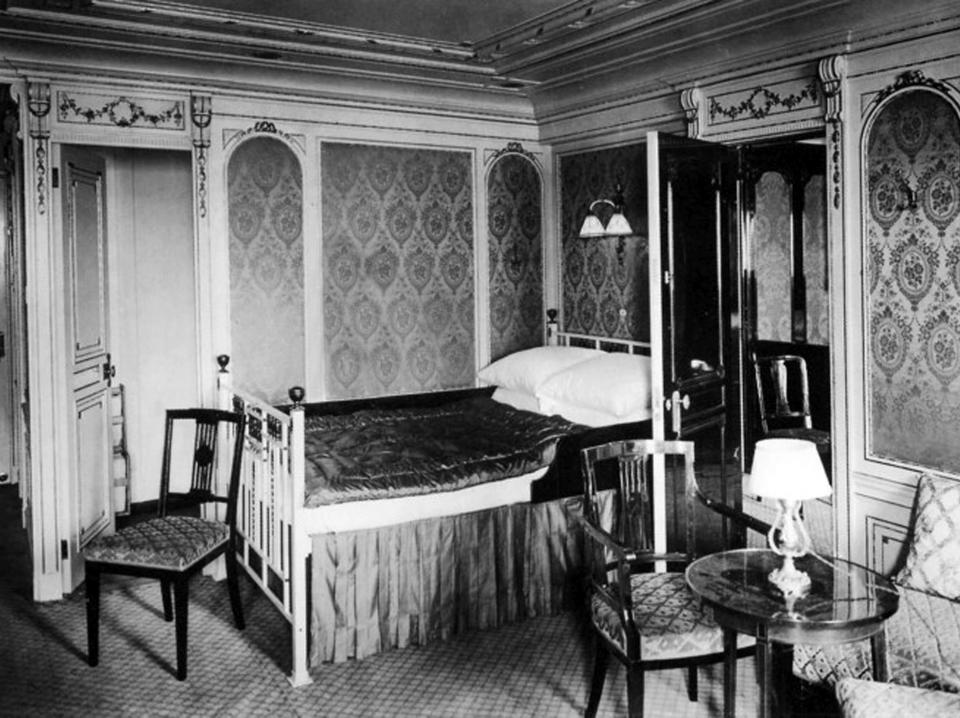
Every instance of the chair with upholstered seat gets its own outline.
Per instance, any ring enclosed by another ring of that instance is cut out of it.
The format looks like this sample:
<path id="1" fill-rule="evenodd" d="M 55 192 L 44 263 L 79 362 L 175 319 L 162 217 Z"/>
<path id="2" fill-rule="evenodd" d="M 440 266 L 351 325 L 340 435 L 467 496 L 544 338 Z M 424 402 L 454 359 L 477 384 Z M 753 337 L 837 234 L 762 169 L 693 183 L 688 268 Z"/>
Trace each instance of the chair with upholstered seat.
<path id="1" fill-rule="evenodd" d="M 723 632 L 688 587 L 683 571 L 696 553 L 696 498 L 700 497 L 710 509 L 712 504 L 701 495 L 694 475 L 694 444 L 684 441 L 627 440 L 584 449 L 581 455 L 585 482 L 584 531 L 586 539 L 588 575 L 588 608 L 596 642 L 594 673 L 585 716 L 596 715 L 611 654 L 627 667 L 628 709 L 631 716 L 643 715 L 644 669 L 688 667 L 688 699 L 697 700 L 697 668 L 700 664 L 723 659 Z M 651 500 L 653 461 L 665 462 L 667 487 L 684 487 L 684 499 L 672 514 L 683 514 L 685 530 L 667 541 L 680 547 L 664 554 L 652 551 L 655 523 Z M 751 637 L 740 635 L 737 642 L 741 649 L 748 650 L 755 644 Z M 656 571 L 661 562 L 666 562 L 667 572 Z"/>
<path id="2" fill-rule="evenodd" d="M 129 526 L 112 535 L 97 538 L 84 548 L 87 611 L 88 663 L 96 667 L 99 659 L 99 614 L 101 574 L 107 573 L 156 578 L 160 580 L 165 621 L 175 620 L 177 678 L 184 681 L 187 671 L 187 629 L 188 583 L 202 568 L 221 555 L 225 556 L 228 590 L 235 623 L 238 629 L 245 628 L 239 592 L 236 554 L 237 536 L 235 527 L 245 419 L 243 414 L 213 409 L 180 409 L 167 411 L 165 428 L 158 513 L 156 517 Z M 198 508 L 208 503 L 225 504 L 223 520 L 198 516 Z M 174 467 L 186 469 L 190 463 L 190 475 L 173 484 L 177 489 L 189 485 L 185 491 L 171 491 L 171 481 L 175 479 Z M 226 495 L 219 492 L 220 466 L 229 469 Z M 192 452 L 185 442 L 192 435 Z M 221 446 L 228 453 L 225 457 L 219 451 Z M 175 600 L 171 607 L 171 586 Z"/>

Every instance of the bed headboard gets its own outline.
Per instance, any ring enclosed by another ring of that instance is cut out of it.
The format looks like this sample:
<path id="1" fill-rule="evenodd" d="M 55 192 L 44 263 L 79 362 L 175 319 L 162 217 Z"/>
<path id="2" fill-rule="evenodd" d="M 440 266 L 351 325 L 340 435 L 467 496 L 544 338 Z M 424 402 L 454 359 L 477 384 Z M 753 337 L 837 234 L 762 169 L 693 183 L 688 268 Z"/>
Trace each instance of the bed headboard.
<path id="1" fill-rule="evenodd" d="M 651 351 L 650 343 L 627 339 L 587 335 L 560 331 L 558 323 L 558 313 L 556 309 L 547 309 L 547 318 L 546 333 L 548 345 L 575 346 L 599 349 L 604 351 L 643 355 L 649 355 Z"/>

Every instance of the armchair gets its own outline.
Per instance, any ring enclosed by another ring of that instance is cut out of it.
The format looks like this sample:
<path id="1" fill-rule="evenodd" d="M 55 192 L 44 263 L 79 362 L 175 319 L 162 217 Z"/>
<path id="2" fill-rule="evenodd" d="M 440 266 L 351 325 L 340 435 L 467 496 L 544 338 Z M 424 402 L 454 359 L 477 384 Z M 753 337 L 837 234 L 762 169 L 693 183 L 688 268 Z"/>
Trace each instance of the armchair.
<path id="1" fill-rule="evenodd" d="M 905 565 L 893 579 L 900 591 L 900 610 L 884 625 L 889 682 L 873 683 L 869 647 L 862 643 L 833 647 L 796 646 L 794 671 L 807 681 L 833 686 L 844 718 L 960 715 L 960 482 L 924 473 L 919 480 Z"/>
<path id="2" fill-rule="evenodd" d="M 602 692 L 609 658 L 612 654 L 627 667 L 628 712 L 632 716 L 643 715 L 644 670 L 671 667 L 688 667 L 688 698 L 697 700 L 697 668 L 702 663 L 723 659 L 723 632 L 688 587 L 683 570 L 696 554 L 696 498 L 709 508 L 717 506 L 701 494 L 694 474 L 694 448 L 692 442 L 634 440 L 614 442 L 582 450 L 585 487 L 584 526 L 588 572 L 588 608 L 596 644 L 594 674 L 585 716 L 595 716 Z M 673 538 L 674 549 L 665 553 L 653 552 L 654 516 L 651 506 L 651 467 L 653 461 L 664 461 L 669 482 L 685 488 L 683 501 L 677 512 L 684 516 L 685 532 Z M 738 653 L 751 650 L 755 640 L 747 636 L 738 636 Z M 724 507 L 729 517 L 750 519 L 730 507 Z M 666 564 L 667 572 L 657 572 L 657 564 Z M 765 530 L 767 525 L 755 522 Z"/>

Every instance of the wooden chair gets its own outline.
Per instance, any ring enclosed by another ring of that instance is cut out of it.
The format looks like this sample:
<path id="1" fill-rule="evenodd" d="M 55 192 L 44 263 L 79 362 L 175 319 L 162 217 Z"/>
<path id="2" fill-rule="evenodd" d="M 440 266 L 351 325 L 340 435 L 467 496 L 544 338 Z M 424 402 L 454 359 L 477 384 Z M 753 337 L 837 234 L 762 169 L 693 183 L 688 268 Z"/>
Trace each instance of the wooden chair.
<path id="1" fill-rule="evenodd" d="M 688 698 L 697 701 L 697 669 L 700 664 L 723 659 L 723 631 L 703 609 L 685 581 L 684 567 L 696 556 L 695 500 L 702 496 L 694 475 L 694 443 L 681 441 L 628 440 L 585 449 L 581 453 L 585 485 L 584 523 L 588 571 L 588 607 L 596 645 L 594 672 L 585 716 L 596 716 L 611 653 L 626 666 L 629 716 L 643 716 L 644 674 L 645 669 L 688 667 Z M 652 462 L 663 460 L 667 468 L 667 485 L 684 486 L 684 529 L 681 549 L 659 554 L 652 551 L 654 523 L 651 501 Z M 738 636 L 739 651 L 750 651 L 755 641 L 744 635 Z M 655 562 L 667 562 L 668 572 L 655 572 Z M 707 508 L 711 508 L 709 499 L 702 499 Z"/>
<path id="2" fill-rule="evenodd" d="M 813 428 L 811 414 L 807 366 L 804 358 L 796 355 L 781 355 L 760 357 L 753 355 L 753 361 L 762 431 L 765 438 L 793 438 L 809 440 L 815 443 L 822 454 L 829 452 L 831 440 L 829 432 Z"/>
<path id="3" fill-rule="evenodd" d="M 239 593 L 235 527 L 245 419 L 242 414 L 213 409 L 167 410 L 161 476 L 158 516 L 125 528 L 115 534 L 95 539 L 84 549 L 87 611 L 88 664 L 96 667 L 99 657 L 99 600 L 101 574 L 109 573 L 156 578 L 160 580 L 165 621 L 175 619 L 177 680 L 185 680 L 187 670 L 187 630 L 188 584 L 191 577 L 220 555 L 225 556 L 230 601 L 236 627 L 243 630 L 244 622 Z M 183 492 L 171 492 L 171 465 L 173 460 L 183 458 L 184 469 L 190 455 L 174 451 L 175 437 L 184 437 L 193 434 L 192 465 L 189 489 Z M 189 510 L 210 502 L 226 504 L 224 521 L 189 515 L 169 515 L 170 510 Z M 227 496 L 217 494 L 217 465 L 230 466 Z M 223 433 L 228 439 L 229 456 L 218 456 L 218 440 Z M 174 594 L 173 611 L 171 605 L 171 586 Z"/>

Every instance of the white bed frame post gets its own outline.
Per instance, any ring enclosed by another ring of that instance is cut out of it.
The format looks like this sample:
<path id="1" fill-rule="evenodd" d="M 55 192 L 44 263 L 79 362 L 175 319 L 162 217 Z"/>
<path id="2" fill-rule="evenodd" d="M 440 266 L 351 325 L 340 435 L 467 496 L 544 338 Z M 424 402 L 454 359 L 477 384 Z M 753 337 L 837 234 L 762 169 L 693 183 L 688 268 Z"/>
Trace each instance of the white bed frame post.
<path id="1" fill-rule="evenodd" d="M 294 687 L 312 683 L 308 668 L 307 599 L 307 558 L 310 552 L 309 539 L 294 520 L 291 534 L 291 563 L 290 570 L 292 597 L 292 670 L 288 679 Z M 304 391 L 302 387 L 292 387 L 289 392 L 293 405 L 290 412 L 291 425 L 289 441 L 290 453 L 289 457 L 294 519 L 302 508 L 304 497 L 304 429 L 305 413 L 303 405 Z"/>

